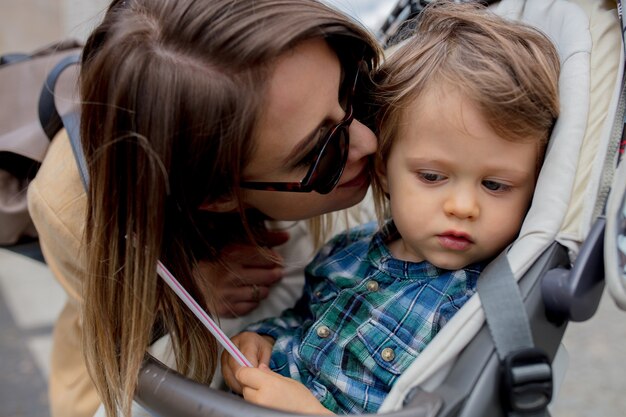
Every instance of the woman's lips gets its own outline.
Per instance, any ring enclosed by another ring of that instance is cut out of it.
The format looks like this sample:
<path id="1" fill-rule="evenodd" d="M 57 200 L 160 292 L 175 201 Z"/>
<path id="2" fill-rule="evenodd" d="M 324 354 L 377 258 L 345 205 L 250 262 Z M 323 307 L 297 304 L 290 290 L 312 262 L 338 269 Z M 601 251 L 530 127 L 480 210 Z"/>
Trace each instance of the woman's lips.
<path id="1" fill-rule="evenodd" d="M 360 187 L 365 185 L 369 185 L 369 177 L 367 164 L 355 177 L 348 181 L 344 183 L 339 185 L 340 188 Z"/>
<path id="2" fill-rule="evenodd" d="M 456 251 L 461 251 L 466 250 L 474 243 L 471 239 L 466 233 L 458 232 L 445 232 L 436 236 L 443 248 Z"/>

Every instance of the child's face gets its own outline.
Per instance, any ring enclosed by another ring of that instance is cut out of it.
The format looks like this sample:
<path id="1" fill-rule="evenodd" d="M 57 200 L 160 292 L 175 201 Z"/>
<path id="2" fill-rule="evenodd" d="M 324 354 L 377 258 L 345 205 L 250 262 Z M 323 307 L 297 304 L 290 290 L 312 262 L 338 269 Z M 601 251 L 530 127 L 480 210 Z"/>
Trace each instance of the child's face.
<path id="1" fill-rule="evenodd" d="M 383 176 L 383 186 L 390 197 L 391 213 L 402 239 L 389 243 L 393 255 L 401 259 L 418 262 L 426 260 L 439 267 L 454 270 L 496 255 L 516 237 L 530 202 L 534 188 L 537 157 L 537 141 L 530 140 L 523 143 L 510 142 L 497 135 L 471 102 L 452 89 L 441 88 L 426 94 L 406 109 L 398 136 L 392 146 Z"/>

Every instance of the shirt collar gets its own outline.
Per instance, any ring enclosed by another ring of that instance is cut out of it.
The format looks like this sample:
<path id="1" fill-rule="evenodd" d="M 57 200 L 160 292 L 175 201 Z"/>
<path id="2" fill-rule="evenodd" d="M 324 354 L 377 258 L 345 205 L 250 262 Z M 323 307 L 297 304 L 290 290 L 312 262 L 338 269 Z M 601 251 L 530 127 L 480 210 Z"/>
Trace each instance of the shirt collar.
<path id="1" fill-rule="evenodd" d="M 369 258 L 372 264 L 383 273 L 387 274 L 396 279 L 414 279 L 417 277 L 432 278 L 452 273 L 456 273 L 454 271 L 443 269 L 436 266 L 427 261 L 417 262 L 404 261 L 393 257 L 386 242 L 401 238 L 393 221 L 390 220 L 375 234 L 371 240 L 369 251 Z M 472 273 L 479 274 L 484 267 L 484 263 L 475 263 L 465 267 L 462 270 Z"/>

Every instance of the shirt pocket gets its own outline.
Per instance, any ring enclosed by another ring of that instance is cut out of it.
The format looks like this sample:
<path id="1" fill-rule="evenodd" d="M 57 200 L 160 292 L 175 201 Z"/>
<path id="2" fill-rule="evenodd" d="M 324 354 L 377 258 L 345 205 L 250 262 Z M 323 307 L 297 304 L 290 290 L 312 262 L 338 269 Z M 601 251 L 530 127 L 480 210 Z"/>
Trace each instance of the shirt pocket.
<path id="1" fill-rule="evenodd" d="M 339 293 L 339 289 L 331 283 L 326 282 L 322 282 L 314 288 L 310 295 L 309 306 L 315 320 L 319 318 L 318 316 L 324 313 L 328 304 L 333 302 L 337 297 Z"/>
<path id="2" fill-rule="evenodd" d="M 373 319 L 369 320 L 360 325 L 355 336 L 346 346 L 346 354 L 352 357 L 344 360 L 346 374 L 352 373 L 353 377 L 357 377 L 361 380 L 368 380 L 368 373 L 385 385 L 390 388 L 398 377 L 407 369 L 417 356 L 418 352 L 406 344 L 389 329 L 381 323 Z M 347 363 L 355 360 L 359 361 L 361 365 L 355 368 L 361 370 L 360 377 L 354 370 L 355 363 Z"/>

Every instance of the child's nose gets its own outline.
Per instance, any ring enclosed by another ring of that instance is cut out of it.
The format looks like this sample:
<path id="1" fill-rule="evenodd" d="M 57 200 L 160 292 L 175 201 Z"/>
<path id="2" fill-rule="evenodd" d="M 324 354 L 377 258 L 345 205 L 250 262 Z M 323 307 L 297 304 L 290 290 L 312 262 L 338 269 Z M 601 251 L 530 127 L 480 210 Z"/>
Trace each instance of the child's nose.
<path id="1" fill-rule="evenodd" d="M 479 205 L 476 196 L 472 191 L 459 189 L 457 188 L 448 196 L 444 203 L 444 210 L 447 215 L 457 217 L 461 219 L 474 219 L 478 217 L 480 213 Z"/>

